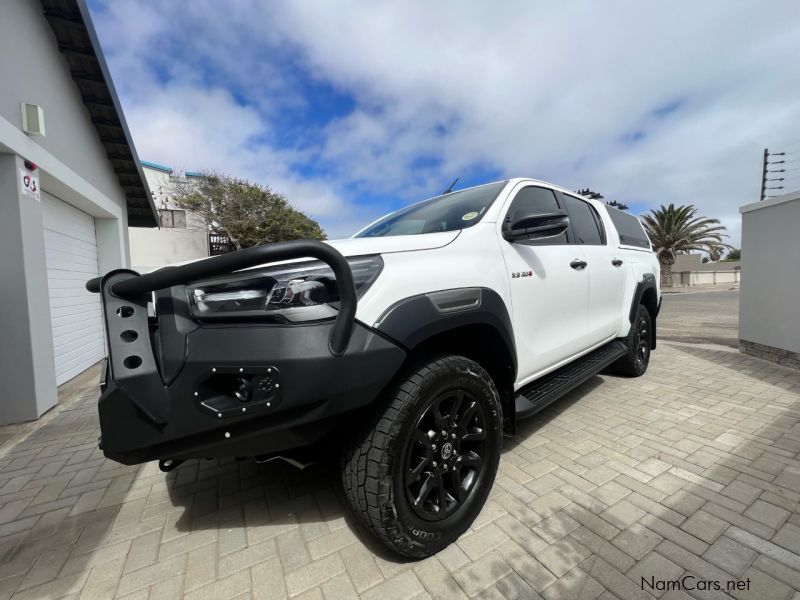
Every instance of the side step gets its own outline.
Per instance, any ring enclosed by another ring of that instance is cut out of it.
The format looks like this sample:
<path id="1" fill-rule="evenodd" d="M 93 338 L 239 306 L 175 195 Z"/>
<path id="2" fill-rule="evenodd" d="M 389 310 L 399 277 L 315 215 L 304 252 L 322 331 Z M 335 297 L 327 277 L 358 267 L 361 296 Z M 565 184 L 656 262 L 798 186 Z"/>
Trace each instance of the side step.
<path id="1" fill-rule="evenodd" d="M 522 419 L 532 416 L 562 396 L 611 364 L 627 352 L 627 348 L 623 342 L 615 340 L 595 350 L 529 384 L 517 392 L 515 400 L 516 408 L 516 419 Z"/>

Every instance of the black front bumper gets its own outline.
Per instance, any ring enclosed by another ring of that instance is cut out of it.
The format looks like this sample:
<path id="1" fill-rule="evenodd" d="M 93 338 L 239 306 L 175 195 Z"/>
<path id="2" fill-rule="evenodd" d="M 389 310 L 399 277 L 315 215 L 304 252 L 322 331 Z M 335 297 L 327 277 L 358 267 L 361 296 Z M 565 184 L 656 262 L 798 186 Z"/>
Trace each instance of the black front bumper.
<path id="1" fill-rule="evenodd" d="M 149 277 L 123 270 L 110 273 L 100 281 L 92 281 L 86 286 L 101 293 L 109 353 L 99 405 L 102 450 L 108 458 L 129 465 L 153 460 L 232 456 L 262 456 L 310 445 L 330 432 L 348 413 L 373 401 L 397 372 L 407 356 L 404 348 L 354 319 L 355 291 L 343 299 L 337 320 L 307 324 L 281 324 L 258 322 L 197 323 L 190 318 L 184 285 L 158 288 L 163 281 L 183 279 L 187 271 L 200 269 L 193 265 Z M 138 290 L 115 293 L 133 286 L 147 287 L 155 280 L 156 298 L 156 318 L 148 318 L 149 294 Z M 340 258 L 348 272 L 339 271 L 337 280 L 349 278 L 349 267 L 340 255 L 330 257 L 328 247 L 318 253 L 335 264 Z M 274 250 L 262 247 L 241 252 L 252 261 Z M 316 246 L 303 242 L 300 249 L 315 251 Z M 209 265 L 219 269 L 220 262 L 209 259 Z"/>
<path id="2" fill-rule="evenodd" d="M 171 382 L 164 384 L 160 372 L 149 374 L 161 391 L 157 400 L 165 405 L 164 422 L 158 423 L 138 406 L 136 391 L 115 379 L 113 371 L 114 356 L 124 349 L 117 343 L 109 345 L 111 366 L 99 404 L 103 451 L 107 457 L 125 464 L 134 464 L 157 459 L 265 455 L 312 444 L 334 428 L 348 412 L 371 402 L 396 373 L 405 359 L 405 351 L 357 321 L 347 352 L 335 358 L 326 350 L 331 323 L 305 326 L 262 326 L 198 327 L 187 335 L 185 363 Z M 235 397 L 233 384 L 240 375 L 270 384 L 271 393 L 256 392 L 251 400 L 242 403 Z"/>

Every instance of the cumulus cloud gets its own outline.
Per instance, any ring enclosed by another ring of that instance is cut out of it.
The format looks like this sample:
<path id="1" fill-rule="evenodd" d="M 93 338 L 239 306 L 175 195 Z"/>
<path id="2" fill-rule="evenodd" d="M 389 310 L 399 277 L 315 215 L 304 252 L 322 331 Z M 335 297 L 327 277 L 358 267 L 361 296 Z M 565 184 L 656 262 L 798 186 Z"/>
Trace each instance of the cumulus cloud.
<path id="1" fill-rule="evenodd" d="M 800 144 L 800 72 L 794 64 L 800 44 L 800 9 L 796 3 L 693 2 L 647 3 L 442 2 L 438 3 L 288 2 L 194 2 L 190 5 L 118 2 L 94 5 L 100 36 L 109 57 L 141 156 L 173 164 L 225 170 L 273 185 L 322 222 L 334 235 L 349 234 L 392 204 L 391 197 L 403 203 L 440 191 L 455 175 L 467 179 L 473 174 L 527 175 L 574 188 L 588 186 L 627 203 L 647 207 L 670 202 L 696 204 L 704 214 L 722 219 L 738 244 L 738 206 L 757 200 L 760 150 Z M 326 94 L 349 100 L 334 106 Z"/>

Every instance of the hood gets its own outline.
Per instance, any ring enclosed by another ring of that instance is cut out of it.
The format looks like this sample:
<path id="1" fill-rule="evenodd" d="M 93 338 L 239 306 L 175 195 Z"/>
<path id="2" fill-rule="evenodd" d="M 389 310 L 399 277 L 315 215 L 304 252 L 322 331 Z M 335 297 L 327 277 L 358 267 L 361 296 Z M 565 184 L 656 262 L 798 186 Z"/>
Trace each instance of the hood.
<path id="1" fill-rule="evenodd" d="M 453 241 L 458 237 L 460 230 L 455 231 L 410 235 L 363 238 L 353 238 L 337 240 L 327 240 L 324 242 L 336 248 L 344 257 L 433 249 L 445 246 Z M 200 258 L 177 262 L 161 266 L 133 266 L 134 270 L 142 274 L 154 271 L 167 266 L 177 266 L 205 260 L 211 257 Z M 287 261 L 278 261 L 266 264 L 279 264 L 302 261 L 308 259 L 295 259 Z M 259 265 L 249 269 L 259 268 L 266 265 Z"/>
<path id="2" fill-rule="evenodd" d="M 448 245 L 458 237 L 460 230 L 453 231 L 408 235 L 377 237 L 355 238 L 325 241 L 345 256 L 355 256 L 373 254 L 383 254 L 399 252 L 434 249 Z"/>

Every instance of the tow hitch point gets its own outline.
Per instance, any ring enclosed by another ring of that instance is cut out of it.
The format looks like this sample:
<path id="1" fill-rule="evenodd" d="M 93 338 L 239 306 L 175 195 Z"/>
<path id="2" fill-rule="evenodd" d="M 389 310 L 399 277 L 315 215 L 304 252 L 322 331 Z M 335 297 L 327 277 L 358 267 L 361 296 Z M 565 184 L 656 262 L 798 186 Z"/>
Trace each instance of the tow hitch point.
<path id="1" fill-rule="evenodd" d="M 213 417 L 224 418 L 254 414 L 268 410 L 280 403 L 282 392 L 279 370 L 274 366 L 266 368 L 266 374 L 264 367 L 242 367 L 238 366 L 222 367 L 211 367 L 200 380 L 193 395 L 199 402 L 199 407 Z"/>

